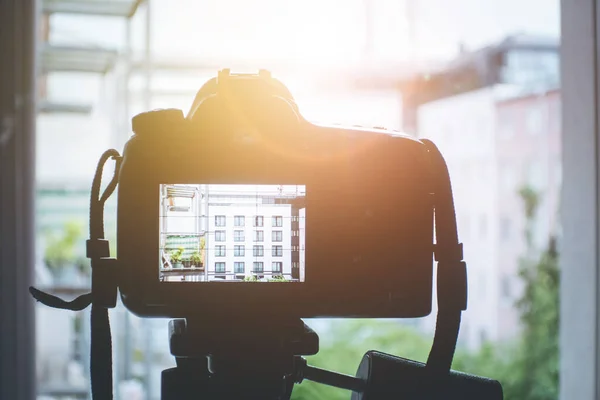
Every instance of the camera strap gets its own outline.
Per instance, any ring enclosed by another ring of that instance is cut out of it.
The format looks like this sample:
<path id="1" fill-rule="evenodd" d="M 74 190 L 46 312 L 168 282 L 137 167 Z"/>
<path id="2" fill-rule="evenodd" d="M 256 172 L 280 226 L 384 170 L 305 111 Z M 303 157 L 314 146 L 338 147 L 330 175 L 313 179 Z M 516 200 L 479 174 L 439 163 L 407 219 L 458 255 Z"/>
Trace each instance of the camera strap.
<path id="1" fill-rule="evenodd" d="M 425 139 L 420 141 L 427 147 L 432 168 L 433 186 L 435 233 L 436 242 L 434 246 L 434 255 L 437 262 L 437 304 L 438 310 L 433 344 L 427 362 L 426 368 L 435 374 L 446 374 L 450 371 L 458 337 L 462 311 L 467 309 L 467 275 L 466 264 L 463 260 L 463 246 L 458 239 L 456 217 L 451 183 L 447 165 L 441 153 L 432 141 Z"/>
<path id="2" fill-rule="evenodd" d="M 90 204 L 90 238 L 87 242 L 87 257 L 91 259 L 92 277 L 92 289 L 91 293 L 84 294 L 71 301 L 66 301 L 32 287 L 28 288 L 35 299 L 45 305 L 53 308 L 80 311 L 86 308 L 91 304 L 91 316 L 90 371 L 92 399 L 109 400 L 113 398 L 112 355 L 112 343 L 108 308 L 115 308 L 117 297 L 118 270 L 116 266 L 116 259 L 110 258 L 109 243 L 104 238 L 104 205 L 117 186 L 121 157 L 117 150 L 111 149 L 103 153 L 99 161 L 92 184 Z M 111 158 L 116 161 L 113 177 L 100 197 L 100 191 L 102 174 L 105 163 Z"/>

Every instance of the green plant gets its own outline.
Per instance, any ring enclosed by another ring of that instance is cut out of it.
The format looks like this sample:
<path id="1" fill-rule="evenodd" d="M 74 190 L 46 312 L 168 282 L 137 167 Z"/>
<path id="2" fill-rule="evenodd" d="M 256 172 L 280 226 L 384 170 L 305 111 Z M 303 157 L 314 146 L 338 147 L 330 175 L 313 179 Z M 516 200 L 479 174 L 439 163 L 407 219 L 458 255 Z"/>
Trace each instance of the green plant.
<path id="1" fill-rule="evenodd" d="M 182 261 L 182 256 L 185 250 L 183 247 L 179 247 L 178 249 L 174 250 L 170 253 L 170 258 L 172 263 L 181 263 Z"/>
<path id="2" fill-rule="evenodd" d="M 75 265 L 78 259 L 77 250 L 77 244 L 83 239 L 83 229 L 82 224 L 77 221 L 70 221 L 65 223 L 60 233 L 52 232 L 46 232 L 45 237 L 46 247 L 44 253 L 44 262 L 54 275 L 62 269 L 69 266 Z"/>
<path id="3" fill-rule="evenodd" d="M 282 275 L 273 275 L 269 280 L 269 282 L 288 282 L 288 280 Z"/>
<path id="4" fill-rule="evenodd" d="M 253 275 L 254 276 L 247 276 L 244 278 L 244 282 L 258 282 L 259 280 L 257 276 Z"/>
<path id="5" fill-rule="evenodd" d="M 191 264 L 197 265 L 202 264 L 202 257 L 199 251 L 196 251 L 191 255 L 190 260 L 193 263 Z"/>

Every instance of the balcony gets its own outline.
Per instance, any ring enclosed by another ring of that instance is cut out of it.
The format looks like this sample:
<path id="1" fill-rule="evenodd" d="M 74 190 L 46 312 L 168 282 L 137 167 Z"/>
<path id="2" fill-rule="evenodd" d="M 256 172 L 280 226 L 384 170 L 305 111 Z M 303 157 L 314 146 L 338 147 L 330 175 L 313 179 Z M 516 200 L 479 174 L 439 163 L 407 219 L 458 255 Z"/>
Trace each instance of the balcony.
<path id="1" fill-rule="evenodd" d="M 144 0 L 54 0 L 44 0 L 42 3 L 43 12 L 49 14 L 57 13 L 104 16 L 120 17 L 131 18 L 136 12 L 138 7 Z"/>
<path id="2" fill-rule="evenodd" d="M 102 74 L 108 73 L 114 66 L 117 61 L 118 55 L 118 51 L 108 49 L 89 47 L 61 46 L 47 44 L 42 48 L 41 55 L 41 68 L 43 73 L 54 72 L 80 72 Z"/>
<path id="3" fill-rule="evenodd" d="M 90 114 L 92 110 L 92 106 L 88 104 L 74 104 L 58 102 L 55 102 L 47 100 L 40 100 L 38 103 L 38 112 L 45 114 L 73 114 L 86 115 Z"/>

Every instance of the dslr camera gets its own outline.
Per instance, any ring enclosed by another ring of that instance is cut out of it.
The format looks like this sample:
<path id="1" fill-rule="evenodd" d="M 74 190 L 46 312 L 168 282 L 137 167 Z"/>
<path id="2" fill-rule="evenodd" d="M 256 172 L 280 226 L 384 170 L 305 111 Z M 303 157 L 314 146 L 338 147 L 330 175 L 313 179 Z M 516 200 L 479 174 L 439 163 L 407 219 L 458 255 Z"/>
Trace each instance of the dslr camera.
<path id="1" fill-rule="evenodd" d="M 343 317 L 397 318 L 426 316 L 431 312 L 433 256 L 433 207 L 431 170 L 427 150 L 422 142 L 392 130 L 312 124 L 303 118 L 289 90 L 266 70 L 256 74 L 234 74 L 224 69 L 200 89 L 187 116 L 174 108 L 143 113 L 132 119 L 134 133 L 125 146 L 119 174 L 117 246 L 122 300 L 129 310 L 142 317 L 209 317 L 214 314 L 235 316 L 242 306 L 245 314 L 284 318 Z"/>
<path id="2" fill-rule="evenodd" d="M 169 317 L 169 346 L 178 366 L 162 372 L 161 387 L 163 400 L 202 398 L 241 398 L 290 399 L 294 384 L 308 380 L 352 391 L 352 399 L 503 399 L 499 382 L 450 370 L 463 311 L 467 308 L 466 267 L 458 239 L 450 179 L 444 159 L 434 143 L 387 130 L 312 124 L 303 118 L 289 90 L 265 70 L 255 74 L 234 74 L 225 69 L 201 87 L 187 115 L 175 108 L 138 114 L 133 120 L 133 135 L 126 144 L 122 156 L 114 149 L 107 150 L 100 159 L 92 185 L 90 208 L 90 237 L 86 249 L 92 265 L 92 291 L 69 302 L 30 287 L 33 297 L 52 307 L 79 311 L 91 304 L 91 386 L 94 399 L 112 397 L 112 352 L 108 309 L 116 305 L 118 288 L 125 306 L 140 317 Z M 354 377 L 308 365 L 303 357 L 319 352 L 318 336 L 301 318 L 330 317 L 408 318 L 428 315 L 432 309 L 433 259 L 438 262 L 436 279 L 438 308 L 435 335 L 427 363 L 420 363 L 376 351 L 366 352 Z M 117 258 L 111 258 L 103 227 L 103 205 L 118 185 Z M 103 166 L 110 157 L 117 161 L 113 178 L 100 196 Z"/>

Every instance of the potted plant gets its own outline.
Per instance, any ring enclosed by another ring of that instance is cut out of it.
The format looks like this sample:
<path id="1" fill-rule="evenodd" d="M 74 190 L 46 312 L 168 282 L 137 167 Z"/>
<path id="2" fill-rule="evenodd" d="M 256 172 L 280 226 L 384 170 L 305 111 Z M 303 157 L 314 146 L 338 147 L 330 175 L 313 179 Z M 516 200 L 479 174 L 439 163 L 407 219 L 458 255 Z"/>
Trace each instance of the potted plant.
<path id="1" fill-rule="evenodd" d="M 190 259 L 192 268 L 203 268 L 202 257 L 199 251 L 197 251 L 192 254 Z"/>
<path id="2" fill-rule="evenodd" d="M 183 268 L 182 260 L 182 256 L 184 251 L 184 247 L 180 247 L 176 250 L 173 250 L 170 254 L 170 260 L 173 267 L 174 268 Z"/>

